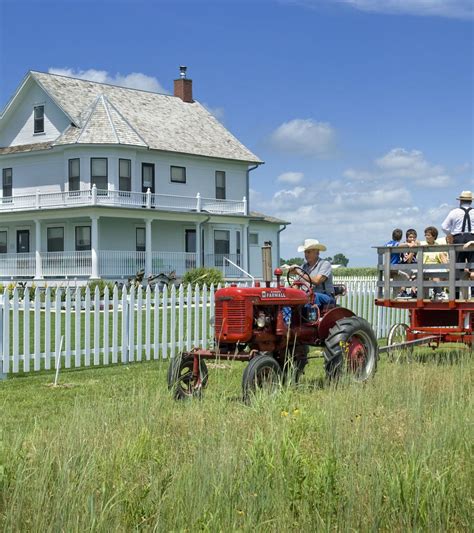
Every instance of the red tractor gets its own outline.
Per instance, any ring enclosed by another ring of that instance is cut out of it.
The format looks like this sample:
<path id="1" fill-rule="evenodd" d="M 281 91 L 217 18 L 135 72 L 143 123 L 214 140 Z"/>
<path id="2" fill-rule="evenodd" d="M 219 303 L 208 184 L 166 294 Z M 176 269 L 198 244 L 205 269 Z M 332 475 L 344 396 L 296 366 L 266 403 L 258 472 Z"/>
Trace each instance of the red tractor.
<path id="1" fill-rule="evenodd" d="M 263 246 L 264 282 L 262 287 L 258 282 L 252 287 L 239 287 L 234 284 L 215 292 L 215 329 L 214 348 L 210 350 L 195 348 L 176 357 L 171 361 L 168 371 L 168 385 L 176 399 L 200 396 L 208 381 L 208 372 L 205 360 L 236 360 L 249 362 L 243 374 L 242 384 L 244 400 L 258 388 L 274 387 L 278 383 L 292 381 L 297 383 L 308 361 L 309 347 L 323 347 L 326 376 L 332 380 L 339 378 L 343 373 L 348 373 L 357 381 L 365 381 L 374 374 L 377 365 L 378 347 L 375 335 L 369 323 L 365 320 L 356 316 L 351 310 L 335 305 L 329 305 L 321 309 L 314 305 L 313 283 L 307 273 L 301 269 L 291 275 L 287 275 L 287 286 L 281 283 L 282 270 L 275 269 L 276 285 L 272 286 L 271 247 Z M 335 291 L 341 294 L 345 287 L 337 286 Z"/>

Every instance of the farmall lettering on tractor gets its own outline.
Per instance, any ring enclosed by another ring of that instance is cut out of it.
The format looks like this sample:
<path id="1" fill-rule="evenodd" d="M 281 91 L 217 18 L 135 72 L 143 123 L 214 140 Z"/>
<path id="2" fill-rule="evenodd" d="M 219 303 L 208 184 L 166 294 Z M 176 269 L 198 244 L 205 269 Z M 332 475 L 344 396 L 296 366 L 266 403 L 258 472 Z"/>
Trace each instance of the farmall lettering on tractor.
<path id="1" fill-rule="evenodd" d="M 168 369 L 168 386 L 177 400 L 200 395 L 208 383 L 208 371 L 205 360 L 235 360 L 248 362 L 243 374 L 242 385 L 244 401 L 259 388 L 273 388 L 279 384 L 291 381 L 297 383 L 303 373 L 308 360 L 309 347 L 323 347 L 325 374 L 329 380 L 335 380 L 345 374 L 357 381 L 364 381 L 371 377 L 377 369 L 378 347 L 374 332 L 367 321 L 356 316 L 351 310 L 333 304 L 320 309 L 314 304 L 313 283 L 307 273 L 299 268 L 296 273 L 287 274 L 287 285 L 281 282 L 282 272 L 278 267 L 275 271 L 276 285 L 273 281 L 271 261 L 271 243 L 266 243 L 262 249 L 263 269 L 263 284 L 256 282 L 253 287 L 239 287 L 235 284 L 215 291 L 215 302 L 214 347 L 208 351 L 197 347 L 188 352 L 184 352 L 172 359 Z M 342 286 L 336 286 L 336 293 L 341 294 L 346 289 Z"/>

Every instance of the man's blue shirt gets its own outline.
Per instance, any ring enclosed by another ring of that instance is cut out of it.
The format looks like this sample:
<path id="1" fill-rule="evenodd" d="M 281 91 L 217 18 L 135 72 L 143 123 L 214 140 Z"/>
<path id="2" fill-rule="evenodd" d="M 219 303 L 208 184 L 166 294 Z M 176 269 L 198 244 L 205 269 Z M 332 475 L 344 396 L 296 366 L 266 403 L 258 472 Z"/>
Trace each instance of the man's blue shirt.
<path id="1" fill-rule="evenodd" d="M 393 264 L 397 264 L 401 263 L 401 255 L 396 253 L 392 253 L 391 255 L 391 259 L 390 263 Z M 390 240 L 384 245 L 387 246 L 392 246 L 392 247 L 400 245 L 400 241 Z"/>

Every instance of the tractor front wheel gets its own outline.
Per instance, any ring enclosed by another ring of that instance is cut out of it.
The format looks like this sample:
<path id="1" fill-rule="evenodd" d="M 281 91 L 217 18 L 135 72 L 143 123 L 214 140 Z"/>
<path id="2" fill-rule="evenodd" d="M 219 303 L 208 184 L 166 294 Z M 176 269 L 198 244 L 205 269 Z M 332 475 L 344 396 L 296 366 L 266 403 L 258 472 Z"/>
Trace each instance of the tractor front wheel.
<path id="1" fill-rule="evenodd" d="M 243 397 L 244 401 L 248 401 L 251 394 L 256 392 L 259 389 L 270 392 L 274 391 L 279 385 L 281 381 L 281 375 L 282 371 L 279 363 L 272 355 L 260 353 L 253 358 L 249 363 L 244 372 L 242 381 Z"/>
<path id="2" fill-rule="evenodd" d="M 378 356 L 378 344 L 370 324 L 364 319 L 354 316 L 338 320 L 330 331 L 325 343 L 326 347 L 325 354 L 325 368 L 327 377 L 332 380 L 336 380 L 345 374 L 349 376 L 355 381 L 362 382 L 370 378 L 376 371 Z"/>
<path id="3" fill-rule="evenodd" d="M 178 400 L 195 397 L 201 398 L 202 393 L 202 389 L 207 386 L 208 378 L 208 371 L 207 366 L 204 360 L 200 358 L 198 362 L 199 366 L 199 374 L 197 378 L 193 375 L 194 359 L 195 355 L 184 353 L 173 358 L 170 362 L 168 369 L 167 379 L 168 383 L 168 389 L 172 391 L 174 399 Z"/>

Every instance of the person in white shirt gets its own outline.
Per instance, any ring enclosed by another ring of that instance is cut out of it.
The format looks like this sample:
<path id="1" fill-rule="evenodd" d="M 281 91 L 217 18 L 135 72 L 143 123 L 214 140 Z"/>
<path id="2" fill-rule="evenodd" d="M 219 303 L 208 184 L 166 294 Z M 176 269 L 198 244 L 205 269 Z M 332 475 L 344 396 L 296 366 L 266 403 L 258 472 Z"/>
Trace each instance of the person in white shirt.
<path id="1" fill-rule="evenodd" d="M 474 239 L 474 209 L 472 208 L 473 194 L 471 191 L 462 191 L 461 195 L 456 199 L 460 201 L 460 207 L 451 210 L 442 224 L 442 228 L 446 235 L 447 244 L 465 244 Z M 469 250 L 456 253 L 456 263 L 474 263 L 474 251 Z M 468 265 L 465 271 L 470 279 L 473 268 Z"/>

